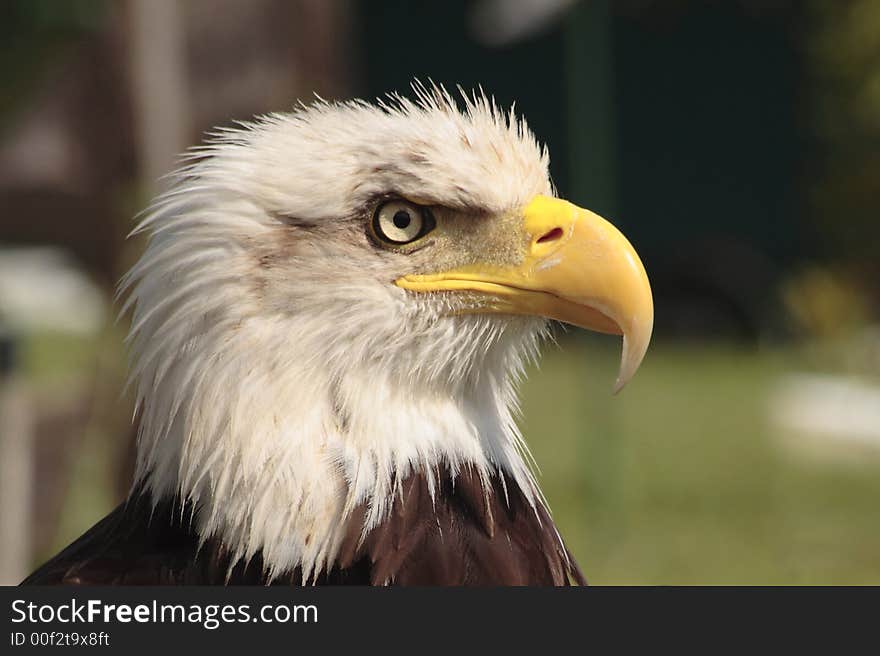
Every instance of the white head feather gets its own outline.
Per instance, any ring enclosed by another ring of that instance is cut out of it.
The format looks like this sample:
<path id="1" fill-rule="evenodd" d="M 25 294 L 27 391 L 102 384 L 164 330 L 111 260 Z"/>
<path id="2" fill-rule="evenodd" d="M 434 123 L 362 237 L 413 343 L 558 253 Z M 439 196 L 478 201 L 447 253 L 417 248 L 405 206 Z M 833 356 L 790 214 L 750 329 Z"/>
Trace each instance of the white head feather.
<path id="1" fill-rule="evenodd" d="M 198 505 L 199 534 L 218 538 L 244 560 L 260 551 L 273 576 L 300 566 L 306 579 L 330 565 L 338 550 L 345 516 L 361 503 L 368 508 L 365 532 L 382 520 L 400 481 L 416 469 L 431 477 L 443 467 L 454 474 L 464 463 L 515 482 L 535 504 L 541 502 L 514 419 L 516 381 L 527 358 L 535 355 L 545 320 L 497 315 L 451 315 L 455 298 L 410 294 L 391 283 L 412 266 L 407 256 L 375 248 L 366 236 L 364 210 L 374 198 L 390 193 L 452 207 L 502 213 L 524 206 L 535 194 L 552 194 L 547 155 L 523 122 L 502 112 L 482 95 L 467 99 L 461 111 L 445 91 L 418 87 L 416 103 L 397 97 L 375 107 L 359 101 L 340 104 L 322 102 L 223 131 L 197 153 L 198 159 L 177 173 L 175 188 L 157 199 L 135 232 L 149 232 L 149 246 L 121 284 L 134 308 L 131 332 L 131 375 L 140 416 L 137 478 L 157 499 L 177 495 Z"/>

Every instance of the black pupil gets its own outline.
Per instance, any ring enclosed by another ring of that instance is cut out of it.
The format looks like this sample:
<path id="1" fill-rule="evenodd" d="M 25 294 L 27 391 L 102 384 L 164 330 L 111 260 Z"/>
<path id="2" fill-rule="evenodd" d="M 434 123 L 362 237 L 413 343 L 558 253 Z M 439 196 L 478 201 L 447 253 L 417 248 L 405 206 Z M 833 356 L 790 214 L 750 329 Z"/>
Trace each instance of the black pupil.
<path id="1" fill-rule="evenodd" d="M 405 210 L 398 210 L 393 217 L 393 222 L 395 226 L 399 229 L 403 230 L 409 226 L 411 222 L 411 218 L 409 212 Z"/>

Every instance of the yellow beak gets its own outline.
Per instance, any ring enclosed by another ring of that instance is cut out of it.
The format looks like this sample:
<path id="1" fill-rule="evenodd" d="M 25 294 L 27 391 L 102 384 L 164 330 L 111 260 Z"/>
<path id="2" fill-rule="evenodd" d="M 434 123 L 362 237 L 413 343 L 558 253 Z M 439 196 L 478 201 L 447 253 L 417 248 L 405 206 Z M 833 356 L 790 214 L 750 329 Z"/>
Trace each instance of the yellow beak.
<path id="1" fill-rule="evenodd" d="M 472 311 L 543 316 L 601 332 L 624 335 L 620 370 L 615 386 L 615 392 L 619 391 L 636 372 L 648 347 L 653 327 L 653 299 L 648 279 L 639 257 L 627 239 L 609 222 L 597 215 L 563 200 L 538 195 L 523 209 L 524 230 L 527 239 L 522 263 L 516 266 L 471 265 L 439 274 L 405 276 L 395 281 L 399 287 L 416 292 L 451 291 L 467 291 L 486 295 L 486 302 Z"/>

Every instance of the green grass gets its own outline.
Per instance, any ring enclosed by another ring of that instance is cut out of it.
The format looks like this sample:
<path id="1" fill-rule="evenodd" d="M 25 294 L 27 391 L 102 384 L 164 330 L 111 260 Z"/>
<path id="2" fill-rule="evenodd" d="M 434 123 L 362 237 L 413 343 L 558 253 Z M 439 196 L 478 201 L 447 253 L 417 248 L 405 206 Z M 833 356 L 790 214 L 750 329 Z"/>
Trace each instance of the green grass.
<path id="1" fill-rule="evenodd" d="M 75 430 L 80 431 L 82 439 L 76 439 L 77 448 L 73 451 L 62 437 L 52 436 L 52 448 L 66 451 L 69 455 L 70 485 L 62 501 L 59 522 L 54 528 L 54 538 L 51 544 L 39 546 L 34 556 L 34 565 L 41 563 L 72 542 L 116 505 L 119 492 L 115 467 L 126 445 L 125 440 L 130 413 L 126 400 L 121 395 L 124 367 L 121 330 L 109 325 L 100 336 L 85 337 L 48 332 L 32 334 L 21 343 L 20 359 L 22 371 L 38 405 L 36 412 L 51 415 L 67 404 L 87 403 L 88 418 L 84 425 L 76 425 Z"/>
<path id="2" fill-rule="evenodd" d="M 816 367 L 813 357 L 801 349 L 758 350 L 715 345 L 682 347 L 655 342 L 636 376 L 618 397 L 610 394 L 619 355 L 617 339 L 571 333 L 559 347 L 549 347 L 523 386 L 523 429 L 541 470 L 540 480 L 561 531 L 592 584 L 827 584 L 880 583 L 880 460 L 863 459 L 857 467 L 800 458 L 781 444 L 767 420 L 768 393 L 782 374 Z M 74 462 L 73 485 L 65 504 L 67 521 L 58 530 L 57 547 L 63 546 L 112 507 L 112 449 L 119 448 L 118 439 L 97 419 Z M 118 404 L 118 389 L 114 385 L 121 358 L 116 337 L 107 335 L 111 348 L 97 342 L 43 338 L 27 349 L 27 369 L 34 383 L 47 383 L 65 374 L 95 372 L 96 362 L 111 389 L 100 396 Z"/>
<path id="3" fill-rule="evenodd" d="M 592 584 L 771 584 L 880 583 L 880 461 L 866 461 L 856 468 L 800 459 L 777 441 L 767 421 L 768 393 L 781 374 L 801 367 L 793 354 L 718 346 L 706 347 L 653 345 L 640 371 L 619 396 L 610 395 L 618 358 L 614 340 L 569 339 L 558 349 L 549 349 L 523 388 L 523 429 L 542 472 L 541 481 L 562 533 Z"/>

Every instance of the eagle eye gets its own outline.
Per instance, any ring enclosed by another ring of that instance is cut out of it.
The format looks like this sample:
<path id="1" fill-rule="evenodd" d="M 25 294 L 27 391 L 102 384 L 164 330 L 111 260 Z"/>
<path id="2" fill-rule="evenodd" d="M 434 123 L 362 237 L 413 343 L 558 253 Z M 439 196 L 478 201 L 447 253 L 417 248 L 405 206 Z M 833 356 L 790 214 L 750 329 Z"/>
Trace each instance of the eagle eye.
<path id="1" fill-rule="evenodd" d="M 422 237 L 435 227 L 435 222 L 431 213 L 428 209 L 403 200 L 392 200 L 382 204 L 376 209 L 372 223 L 372 231 L 377 239 L 387 244 L 396 246 L 408 244 Z"/>

